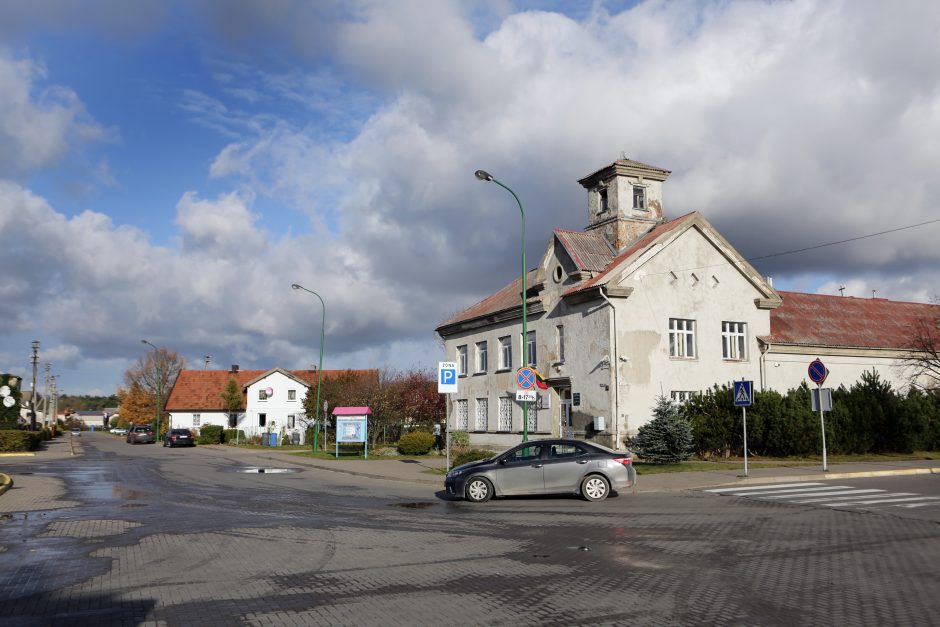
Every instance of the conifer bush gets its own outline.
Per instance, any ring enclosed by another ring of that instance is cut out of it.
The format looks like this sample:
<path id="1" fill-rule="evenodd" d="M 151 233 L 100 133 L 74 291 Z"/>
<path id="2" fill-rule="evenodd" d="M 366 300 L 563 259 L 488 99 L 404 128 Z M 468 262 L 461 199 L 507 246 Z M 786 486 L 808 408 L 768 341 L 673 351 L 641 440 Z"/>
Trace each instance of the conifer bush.
<path id="1" fill-rule="evenodd" d="M 680 412 L 677 406 L 664 396 L 659 396 L 653 411 L 654 419 L 640 428 L 633 444 L 633 451 L 645 461 L 662 464 L 679 462 L 688 459 L 691 455 L 693 444 L 691 423 Z"/>

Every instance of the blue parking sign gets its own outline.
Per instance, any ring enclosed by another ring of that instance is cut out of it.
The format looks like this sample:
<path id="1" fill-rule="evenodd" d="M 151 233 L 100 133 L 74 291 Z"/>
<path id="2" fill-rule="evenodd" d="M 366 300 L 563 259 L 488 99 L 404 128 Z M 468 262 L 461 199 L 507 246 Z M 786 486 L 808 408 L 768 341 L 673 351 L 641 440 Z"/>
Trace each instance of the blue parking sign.
<path id="1" fill-rule="evenodd" d="M 438 393 L 456 393 L 458 390 L 457 362 L 439 362 L 438 377 Z"/>

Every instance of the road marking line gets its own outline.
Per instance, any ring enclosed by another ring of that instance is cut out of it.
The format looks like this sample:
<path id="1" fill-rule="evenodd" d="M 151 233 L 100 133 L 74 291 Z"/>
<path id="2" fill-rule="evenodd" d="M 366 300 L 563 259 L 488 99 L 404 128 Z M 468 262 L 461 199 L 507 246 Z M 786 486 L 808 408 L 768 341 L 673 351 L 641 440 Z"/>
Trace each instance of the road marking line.
<path id="1" fill-rule="evenodd" d="M 754 494 L 758 494 L 767 498 L 784 498 L 802 493 L 819 493 L 831 490 L 840 489 L 851 489 L 853 486 L 844 486 L 839 485 L 835 486 L 828 486 L 811 488 L 778 490 L 768 490 L 764 492 L 746 494 L 748 495 Z"/>
<path id="2" fill-rule="evenodd" d="M 938 505 L 938 503 L 934 502 L 928 502 L 924 503 L 901 504 L 897 507 L 912 508 L 916 508 L 925 506 Z"/>
<path id="3" fill-rule="evenodd" d="M 883 489 L 859 489 L 857 490 L 848 490 L 829 493 L 824 496 L 820 495 L 822 497 L 797 501 L 792 501 L 796 503 L 807 503 L 823 501 L 827 500 L 831 497 L 838 497 L 837 500 L 844 498 L 860 498 L 856 496 L 848 497 L 844 497 L 841 495 L 860 495 L 871 496 L 877 493 L 880 496 L 888 496 Z"/>
<path id="4" fill-rule="evenodd" d="M 895 499 L 872 500 L 866 501 L 859 501 L 840 503 L 835 504 L 825 503 L 822 505 L 829 506 L 854 505 L 862 505 L 886 503 L 891 503 L 907 501 L 940 500 L 940 497 L 927 497 L 921 496 L 919 497 L 915 497 Z"/>
<path id="5" fill-rule="evenodd" d="M 704 491 L 715 493 L 733 492 L 740 491 L 740 492 L 758 490 L 793 487 L 804 486 L 821 486 L 826 484 L 821 483 L 805 482 L 801 483 L 779 484 L 766 484 L 758 486 L 710 489 Z"/>
<path id="6" fill-rule="evenodd" d="M 876 496 L 879 498 L 890 498 L 906 496 L 916 496 L 916 493 L 883 493 L 883 491 L 877 491 L 882 493 L 877 495 L 873 494 L 869 494 L 854 496 L 843 496 L 795 501 L 792 503 L 821 503 L 825 501 L 831 501 L 829 502 L 840 501 L 848 502 L 851 501 L 856 501 L 860 499 L 867 499 Z"/>
<path id="7" fill-rule="evenodd" d="M 769 495 L 764 498 L 778 499 L 791 498 L 804 494 L 807 496 L 833 496 L 846 494 L 863 493 L 878 493 L 885 492 L 885 490 L 877 489 L 854 490 L 851 486 L 835 486 L 832 488 L 819 488 L 803 491 L 797 494 L 792 494 Z"/>

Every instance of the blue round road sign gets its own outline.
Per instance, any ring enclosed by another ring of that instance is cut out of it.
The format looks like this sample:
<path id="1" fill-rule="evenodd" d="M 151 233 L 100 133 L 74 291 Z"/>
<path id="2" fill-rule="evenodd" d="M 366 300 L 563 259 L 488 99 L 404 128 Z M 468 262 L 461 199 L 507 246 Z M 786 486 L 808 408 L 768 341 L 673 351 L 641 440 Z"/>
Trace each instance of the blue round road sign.
<path id="1" fill-rule="evenodd" d="M 522 367 L 517 372 L 517 382 L 518 388 L 523 390 L 532 389 L 535 385 L 535 374 L 530 368 Z"/>
<path id="2" fill-rule="evenodd" d="M 821 385 L 830 373 L 821 360 L 817 358 L 809 364 L 808 371 L 809 378 L 815 383 Z"/>

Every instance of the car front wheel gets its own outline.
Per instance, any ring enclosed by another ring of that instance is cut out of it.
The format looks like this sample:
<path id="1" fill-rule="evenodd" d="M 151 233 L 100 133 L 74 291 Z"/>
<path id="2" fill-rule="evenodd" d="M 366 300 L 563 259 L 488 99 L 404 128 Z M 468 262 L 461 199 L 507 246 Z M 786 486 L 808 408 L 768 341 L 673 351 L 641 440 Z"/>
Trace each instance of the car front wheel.
<path id="1" fill-rule="evenodd" d="M 467 483 L 465 492 L 467 500 L 476 503 L 480 503 L 488 501 L 492 497 L 493 491 L 493 487 L 489 480 L 482 477 L 473 477 Z"/>
<path id="2" fill-rule="evenodd" d="M 597 475 L 590 475 L 583 480 L 581 486 L 581 493 L 584 498 L 589 501 L 599 501 L 604 499 L 608 496 L 610 489 L 608 481 L 603 476 Z"/>

